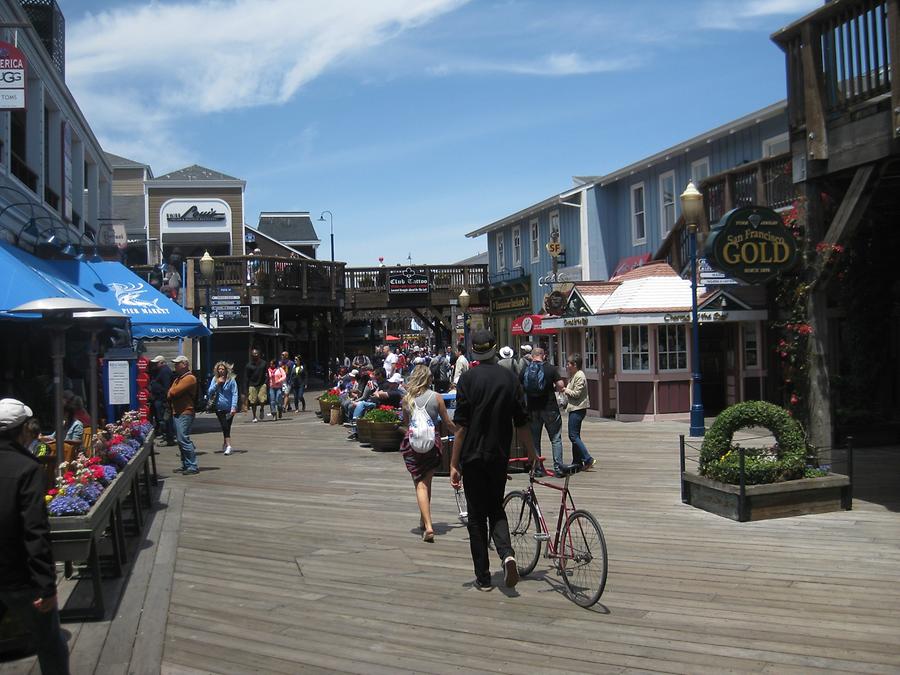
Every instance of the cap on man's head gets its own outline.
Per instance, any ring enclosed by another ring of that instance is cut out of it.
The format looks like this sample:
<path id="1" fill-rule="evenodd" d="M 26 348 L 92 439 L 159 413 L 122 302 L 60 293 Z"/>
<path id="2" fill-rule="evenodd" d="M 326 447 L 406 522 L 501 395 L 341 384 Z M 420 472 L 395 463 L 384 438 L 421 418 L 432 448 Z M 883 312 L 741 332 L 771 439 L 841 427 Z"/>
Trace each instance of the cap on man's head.
<path id="1" fill-rule="evenodd" d="M 397 373 L 394 373 L 388 380 L 388 382 L 393 383 L 399 384 L 403 382 L 403 378 L 401 374 Z"/>
<path id="2" fill-rule="evenodd" d="M 527 343 L 520 345 L 520 351 L 527 354 L 532 352 L 532 345 L 528 343 Z"/>
<path id="3" fill-rule="evenodd" d="M 352 377 L 357 377 L 359 373 L 360 372 L 356 369 L 354 369 L 350 371 L 349 376 Z"/>
<path id="4" fill-rule="evenodd" d="M 0 431 L 4 431 L 18 427 L 33 416 L 32 410 L 17 399 L 5 398 L 0 401 Z"/>
<path id="5" fill-rule="evenodd" d="M 511 358 L 514 354 L 512 348 L 508 346 L 504 346 L 499 353 L 500 357 L 504 359 Z"/>
<path id="6" fill-rule="evenodd" d="M 161 363 L 165 362 L 165 357 L 162 355 L 157 355 L 151 359 L 151 363 Z"/>
<path id="7" fill-rule="evenodd" d="M 473 332 L 471 336 L 471 347 L 473 355 L 479 360 L 488 360 L 495 357 L 496 353 L 496 342 L 494 334 L 489 329 L 478 329 Z"/>
<path id="8" fill-rule="evenodd" d="M 189 363 L 189 362 L 188 358 L 183 355 L 179 355 L 172 359 L 172 363 Z"/>

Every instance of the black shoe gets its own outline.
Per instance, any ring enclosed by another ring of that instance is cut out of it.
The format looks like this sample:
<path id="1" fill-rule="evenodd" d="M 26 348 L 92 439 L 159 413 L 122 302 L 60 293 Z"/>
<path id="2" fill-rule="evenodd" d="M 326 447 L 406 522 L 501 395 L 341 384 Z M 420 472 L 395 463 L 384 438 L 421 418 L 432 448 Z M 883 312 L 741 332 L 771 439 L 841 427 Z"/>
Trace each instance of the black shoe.
<path id="1" fill-rule="evenodd" d="M 354 433 L 349 434 L 347 440 L 350 441 L 356 441 L 358 440 L 358 436 L 356 432 L 352 432 Z"/>
<path id="2" fill-rule="evenodd" d="M 590 460 L 582 464 L 581 471 L 592 471 L 596 463 L 596 459 L 592 458 Z"/>
<path id="3" fill-rule="evenodd" d="M 477 578 L 473 584 L 473 587 L 478 590 L 484 592 L 489 592 L 494 588 L 490 580 L 486 582 L 482 582 L 479 580 Z"/>
<path id="4" fill-rule="evenodd" d="M 533 474 L 535 478 L 543 478 L 547 476 L 547 474 L 545 470 L 541 467 L 537 467 L 536 469 L 535 467 Z"/>
<path id="5" fill-rule="evenodd" d="M 506 587 L 511 588 L 515 587 L 519 580 L 519 575 L 515 558 L 512 556 L 508 556 L 503 560 L 504 572 L 504 580 Z"/>

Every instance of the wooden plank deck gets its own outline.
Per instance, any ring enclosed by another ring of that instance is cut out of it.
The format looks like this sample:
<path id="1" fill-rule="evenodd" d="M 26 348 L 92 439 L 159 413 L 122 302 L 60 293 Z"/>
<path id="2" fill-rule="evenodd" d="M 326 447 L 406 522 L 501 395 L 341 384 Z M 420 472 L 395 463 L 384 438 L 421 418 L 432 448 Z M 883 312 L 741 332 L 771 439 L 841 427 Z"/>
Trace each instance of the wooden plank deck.
<path id="1" fill-rule="evenodd" d="M 376 453 L 345 440 L 343 429 L 324 424 L 311 412 L 280 421 L 251 424 L 239 418 L 234 427 L 235 455 L 223 457 L 214 418 L 197 420 L 201 475 L 186 478 L 171 472 L 178 464 L 174 447 L 162 449 L 159 464 L 164 480 L 157 509 L 110 621 L 68 625 L 75 673 L 263 673 L 636 672 L 711 673 L 900 672 L 900 448 L 857 453 L 862 478 L 854 511 L 741 524 L 680 504 L 677 436 L 687 425 L 676 423 L 625 424 L 587 420 L 583 431 L 599 470 L 572 478 L 577 503 L 598 516 L 608 541 L 611 568 L 605 594 L 594 608 L 584 611 L 565 598 L 560 580 L 545 561 L 513 591 L 475 592 L 466 530 L 457 522 L 454 497 L 445 478 L 434 479 L 435 544 L 421 543 L 413 488 L 398 453 Z M 2 674 L 37 671 L 31 658 L 0 665 Z M 554 495 L 541 493 L 544 510 L 550 510 Z"/>

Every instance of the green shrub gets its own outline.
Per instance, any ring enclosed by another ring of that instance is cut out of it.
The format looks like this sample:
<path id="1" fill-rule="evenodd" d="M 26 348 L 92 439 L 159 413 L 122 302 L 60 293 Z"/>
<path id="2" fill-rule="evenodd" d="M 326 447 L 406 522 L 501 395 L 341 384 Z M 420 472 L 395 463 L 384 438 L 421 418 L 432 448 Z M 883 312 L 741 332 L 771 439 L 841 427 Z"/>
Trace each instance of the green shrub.
<path id="1" fill-rule="evenodd" d="M 340 399 L 339 395 L 329 393 L 325 393 L 320 396 L 319 400 L 323 403 L 328 404 L 340 403 Z"/>
<path id="2" fill-rule="evenodd" d="M 776 444 L 770 448 L 745 448 L 745 484 L 772 483 L 804 477 L 808 449 L 804 432 L 800 424 L 782 408 L 770 403 L 759 401 L 748 401 L 731 406 L 721 413 L 705 435 L 700 454 L 699 471 L 701 475 L 726 483 L 736 484 L 740 482 L 739 453 L 738 446 L 732 442 L 733 433 L 741 429 L 751 427 L 767 428 L 775 436 Z"/>
<path id="3" fill-rule="evenodd" d="M 399 423 L 400 419 L 397 413 L 393 410 L 381 408 L 377 408 L 367 411 L 363 417 L 363 419 L 373 422 L 394 423 Z"/>

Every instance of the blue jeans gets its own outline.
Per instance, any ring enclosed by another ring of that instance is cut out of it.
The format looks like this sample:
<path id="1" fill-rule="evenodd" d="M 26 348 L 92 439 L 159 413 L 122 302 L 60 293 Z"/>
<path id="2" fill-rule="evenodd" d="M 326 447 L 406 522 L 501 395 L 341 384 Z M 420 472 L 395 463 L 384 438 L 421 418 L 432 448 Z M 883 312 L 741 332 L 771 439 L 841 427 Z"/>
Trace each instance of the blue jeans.
<path id="1" fill-rule="evenodd" d="M 69 657 L 67 644 L 60 627 L 59 614 L 57 608 L 45 613 L 38 612 L 32 604 L 38 595 L 37 590 L 0 591 L 0 603 L 5 605 L 10 615 L 16 617 L 24 628 L 30 632 L 35 640 L 41 672 L 47 675 L 69 675 Z"/>
<path id="2" fill-rule="evenodd" d="M 198 465 L 196 459 L 196 449 L 190 437 L 190 432 L 194 419 L 194 414 L 186 413 L 187 414 L 175 415 L 173 417 L 177 441 L 181 452 L 182 468 L 185 470 L 198 470 Z"/>
<path id="3" fill-rule="evenodd" d="M 582 423 L 586 415 L 586 409 L 570 411 L 568 417 L 568 437 L 572 444 L 573 463 L 580 464 L 591 463 L 593 459 L 583 442 L 581 438 L 581 429 Z"/>
<path id="4" fill-rule="evenodd" d="M 359 401 L 354 408 L 352 417 L 352 421 L 355 431 L 355 424 L 356 420 L 363 416 L 365 412 L 376 407 L 376 403 L 371 401 Z"/>
<path id="5" fill-rule="evenodd" d="M 294 406 L 295 410 L 298 409 L 298 405 L 302 405 L 302 410 L 306 410 L 306 404 L 304 396 L 305 392 L 305 384 L 294 384 L 293 389 Z"/>
<path id="6" fill-rule="evenodd" d="M 269 386 L 269 398 L 270 408 L 273 418 L 280 411 L 282 410 L 283 392 L 281 387 L 274 388 Z"/>
<path id="7" fill-rule="evenodd" d="M 530 412 L 531 418 L 530 426 L 536 453 L 541 456 L 541 443 L 542 429 L 546 427 L 552 450 L 554 471 L 559 471 L 563 465 L 561 432 L 562 420 L 559 411 L 554 407 L 553 409 L 535 410 Z"/>

